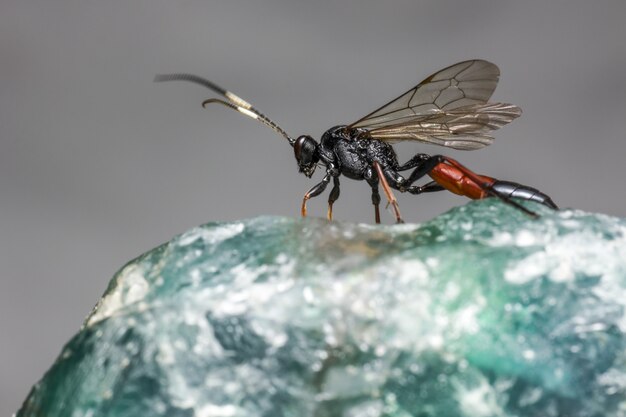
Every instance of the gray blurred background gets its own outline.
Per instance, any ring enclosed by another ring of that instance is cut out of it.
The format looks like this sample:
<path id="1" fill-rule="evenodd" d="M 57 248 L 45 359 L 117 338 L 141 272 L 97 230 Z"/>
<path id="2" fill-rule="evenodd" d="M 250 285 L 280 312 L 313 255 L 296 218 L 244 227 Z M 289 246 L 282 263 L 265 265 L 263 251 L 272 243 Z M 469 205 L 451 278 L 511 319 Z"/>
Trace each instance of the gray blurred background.
<path id="1" fill-rule="evenodd" d="M 211 95 L 204 88 L 187 83 L 153 84 L 154 73 L 190 72 L 205 76 L 249 100 L 294 135 L 310 134 L 317 138 L 330 126 L 351 122 L 403 92 L 433 72 L 463 59 L 482 58 L 497 63 L 503 74 L 493 99 L 512 102 L 524 108 L 524 116 L 498 132 L 495 145 L 477 152 L 463 153 L 414 144 L 399 146 L 402 161 L 418 151 L 449 154 L 481 173 L 542 188 L 558 205 L 625 217 L 626 163 L 626 3 L 622 1 L 417 1 L 413 0 L 347 1 L 159 1 L 1 0 L 0 13 L 0 415 L 10 415 L 49 366 L 103 292 L 112 274 L 126 261 L 192 227 L 209 221 L 231 220 L 262 215 L 298 216 L 302 194 L 316 182 L 298 174 L 292 150 L 283 139 L 259 124 L 218 106 L 204 111 L 199 104 Z M 368 186 L 345 179 L 336 210 L 336 219 L 371 223 L 373 215 Z M 421 196 L 399 196 L 406 221 L 421 222 L 467 201 L 448 193 Z M 311 215 L 325 216 L 326 195 L 309 204 Z M 384 212 L 384 222 L 392 223 L 392 215 Z"/>

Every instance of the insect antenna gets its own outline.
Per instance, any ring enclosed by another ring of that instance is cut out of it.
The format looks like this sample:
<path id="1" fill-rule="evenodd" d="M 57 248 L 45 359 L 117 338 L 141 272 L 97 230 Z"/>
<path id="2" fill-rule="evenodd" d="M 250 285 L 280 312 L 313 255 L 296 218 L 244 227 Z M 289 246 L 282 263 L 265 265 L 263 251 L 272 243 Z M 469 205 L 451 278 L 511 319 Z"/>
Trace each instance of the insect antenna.
<path id="1" fill-rule="evenodd" d="M 159 74 L 154 77 L 154 82 L 179 81 L 186 81 L 201 85 L 226 98 L 228 101 L 215 98 L 205 100 L 201 105 L 206 108 L 206 104 L 217 103 L 237 111 L 249 117 L 259 121 L 287 139 L 289 143 L 293 146 L 296 140 L 290 136 L 275 122 L 255 108 L 249 103 L 231 92 L 221 87 L 206 79 L 192 74 L 179 73 L 173 74 Z"/>

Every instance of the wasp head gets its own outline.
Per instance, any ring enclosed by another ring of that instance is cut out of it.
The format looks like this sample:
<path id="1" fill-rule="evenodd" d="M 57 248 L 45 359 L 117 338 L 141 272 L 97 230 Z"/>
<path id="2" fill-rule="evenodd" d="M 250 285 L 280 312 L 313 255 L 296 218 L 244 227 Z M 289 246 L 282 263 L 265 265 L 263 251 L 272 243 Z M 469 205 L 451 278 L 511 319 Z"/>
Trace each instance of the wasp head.
<path id="1" fill-rule="evenodd" d="M 294 152 L 299 168 L 299 172 L 304 173 L 307 177 L 311 177 L 316 169 L 317 163 L 319 161 L 318 144 L 313 138 L 307 135 L 298 137 L 294 144 Z"/>

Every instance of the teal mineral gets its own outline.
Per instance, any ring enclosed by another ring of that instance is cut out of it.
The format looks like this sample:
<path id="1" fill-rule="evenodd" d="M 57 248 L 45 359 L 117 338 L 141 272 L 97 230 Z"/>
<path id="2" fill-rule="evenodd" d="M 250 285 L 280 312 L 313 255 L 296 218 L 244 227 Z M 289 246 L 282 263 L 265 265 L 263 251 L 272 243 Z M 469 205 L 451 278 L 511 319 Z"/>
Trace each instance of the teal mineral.
<path id="1" fill-rule="evenodd" d="M 368 225 L 312 219 L 265 217 L 226 223 L 211 223 L 191 230 L 128 263 L 116 275 L 77 335 L 63 348 L 58 359 L 26 399 L 17 417 L 284 417 L 452 417 L 531 416 L 606 417 L 626 415 L 626 220 L 574 210 L 554 212 L 537 205 L 528 206 L 542 214 L 538 221 L 496 200 L 488 199 L 457 208 L 421 225 Z"/>

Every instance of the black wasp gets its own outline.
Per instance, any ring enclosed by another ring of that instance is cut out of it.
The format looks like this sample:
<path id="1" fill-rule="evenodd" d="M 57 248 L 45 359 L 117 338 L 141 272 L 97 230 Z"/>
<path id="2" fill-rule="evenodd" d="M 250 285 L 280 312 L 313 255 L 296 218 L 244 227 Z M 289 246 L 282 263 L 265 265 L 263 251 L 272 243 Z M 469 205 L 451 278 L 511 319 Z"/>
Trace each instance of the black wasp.
<path id="1" fill-rule="evenodd" d="M 380 182 L 397 221 L 403 222 L 392 189 L 415 194 L 446 190 L 475 199 L 494 196 L 534 217 L 538 215 L 511 199 L 516 198 L 538 202 L 554 209 L 558 208 L 547 195 L 533 188 L 512 182 L 499 180 L 475 173 L 449 157 L 419 153 L 401 165 L 391 144 L 400 141 L 417 141 L 460 150 L 473 150 L 482 148 L 494 142 L 491 132 L 509 123 L 521 115 L 521 109 L 513 104 L 487 102 L 497 85 L 500 73 L 497 65 L 483 60 L 471 60 L 461 62 L 436 72 L 405 93 L 353 123 L 334 127 L 324 133 L 319 144 L 310 136 L 304 135 L 295 139 L 274 122 L 245 100 L 207 80 L 191 74 L 167 74 L 154 77 L 156 82 L 182 80 L 200 84 L 227 99 L 212 98 L 203 102 L 203 106 L 212 103 L 218 103 L 259 121 L 285 137 L 294 150 L 300 172 L 311 178 L 317 166 L 324 166 L 326 171 L 323 179 L 305 194 L 301 208 L 302 217 L 307 215 L 306 203 L 309 199 L 323 193 L 332 179 L 333 185 L 328 200 L 328 219 L 332 220 L 332 208 L 340 193 L 340 176 L 366 181 L 371 187 L 376 223 L 380 223 L 380 197 L 378 186 Z M 413 183 L 427 175 L 433 180 L 420 186 Z M 399 172 L 412 170 L 407 178 Z"/>

